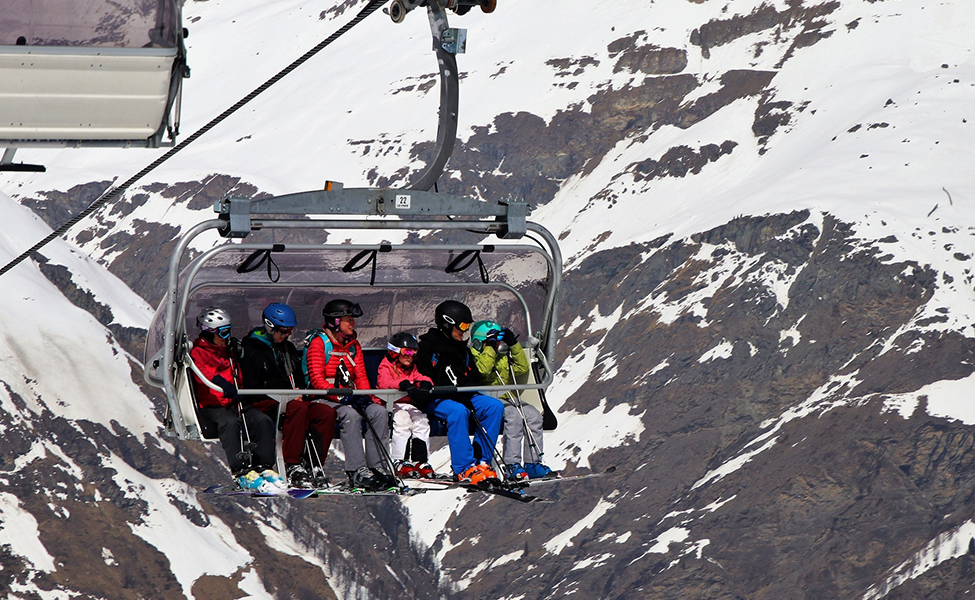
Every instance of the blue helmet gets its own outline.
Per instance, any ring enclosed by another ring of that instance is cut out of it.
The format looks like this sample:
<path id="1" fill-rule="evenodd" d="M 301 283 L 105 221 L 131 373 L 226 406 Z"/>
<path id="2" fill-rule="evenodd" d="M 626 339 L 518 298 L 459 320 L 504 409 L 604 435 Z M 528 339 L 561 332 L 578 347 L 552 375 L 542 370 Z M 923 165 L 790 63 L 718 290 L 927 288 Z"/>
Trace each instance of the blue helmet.
<path id="1" fill-rule="evenodd" d="M 297 321 L 295 313 L 291 307 L 283 303 L 272 303 L 267 306 L 263 312 L 263 318 L 266 328 L 270 330 L 276 327 L 292 328 L 297 325 Z"/>

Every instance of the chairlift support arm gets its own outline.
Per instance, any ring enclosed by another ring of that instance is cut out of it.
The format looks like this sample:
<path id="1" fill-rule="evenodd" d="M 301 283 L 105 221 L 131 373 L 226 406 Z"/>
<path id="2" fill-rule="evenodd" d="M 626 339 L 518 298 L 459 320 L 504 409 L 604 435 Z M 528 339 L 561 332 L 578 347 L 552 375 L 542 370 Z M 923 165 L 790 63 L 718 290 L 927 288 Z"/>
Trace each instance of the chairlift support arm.
<path id="1" fill-rule="evenodd" d="M 445 11 L 436 0 L 428 3 L 427 8 L 433 43 L 433 48 L 437 57 L 440 76 L 440 102 L 438 132 L 434 157 L 423 172 L 416 176 L 413 182 L 407 187 L 412 190 L 427 191 L 434 188 L 455 145 L 458 118 L 459 96 L 459 79 L 457 69 L 456 53 L 464 53 L 466 45 L 466 30 L 449 28 Z"/>

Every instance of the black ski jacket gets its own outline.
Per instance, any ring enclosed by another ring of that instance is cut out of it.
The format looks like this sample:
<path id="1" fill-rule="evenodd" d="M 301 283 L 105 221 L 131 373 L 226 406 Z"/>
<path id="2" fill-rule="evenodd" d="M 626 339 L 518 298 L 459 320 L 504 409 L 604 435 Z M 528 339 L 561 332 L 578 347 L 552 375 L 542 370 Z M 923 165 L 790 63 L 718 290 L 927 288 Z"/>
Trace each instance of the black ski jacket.
<path id="1" fill-rule="evenodd" d="M 280 344 L 274 344 L 263 327 L 257 327 L 247 334 L 241 343 L 242 351 L 240 366 L 243 373 L 243 387 L 254 389 L 300 389 L 304 387 L 301 363 L 301 354 L 289 339 Z"/>
<path id="2" fill-rule="evenodd" d="M 477 371 L 474 359 L 469 350 L 466 342 L 453 340 L 437 329 L 432 328 L 427 332 L 419 337 L 419 348 L 415 357 L 414 362 L 421 373 L 431 378 L 435 386 L 477 386 L 482 385 L 479 372 Z M 456 378 L 455 382 L 448 374 L 448 367 Z"/>

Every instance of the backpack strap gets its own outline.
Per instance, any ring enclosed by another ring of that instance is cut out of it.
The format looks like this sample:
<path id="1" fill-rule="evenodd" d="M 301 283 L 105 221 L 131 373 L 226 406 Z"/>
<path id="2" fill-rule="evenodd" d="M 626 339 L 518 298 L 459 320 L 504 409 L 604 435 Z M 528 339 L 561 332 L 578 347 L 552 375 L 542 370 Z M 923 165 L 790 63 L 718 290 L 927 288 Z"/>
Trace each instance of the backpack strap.
<path id="1" fill-rule="evenodd" d="M 326 364 L 329 361 L 333 350 L 333 346 L 331 341 L 322 329 L 314 329 L 309 332 L 306 338 L 302 354 L 302 369 L 305 380 L 306 387 L 311 388 L 311 384 L 308 363 L 308 353 L 311 343 L 316 337 L 320 337 L 323 341 Z"/>

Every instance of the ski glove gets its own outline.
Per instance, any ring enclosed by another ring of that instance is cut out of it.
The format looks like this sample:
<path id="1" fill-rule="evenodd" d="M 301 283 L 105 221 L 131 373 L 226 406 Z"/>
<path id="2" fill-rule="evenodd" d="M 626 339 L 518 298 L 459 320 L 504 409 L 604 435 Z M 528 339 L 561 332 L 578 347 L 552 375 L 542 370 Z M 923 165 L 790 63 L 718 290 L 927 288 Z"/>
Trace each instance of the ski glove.
<path id="1" fill-rule="evenodd" d="M 502 338 L 502 330 L 492 329 L 487 333 L 484 341 L 484 345 L 497 347 L 498 343 Z"/>
<path id="2" fill-rule="evenodd" d="M 423 403 L 428 401 L 430 396 L 430 390 L 425 390 L 419 387 L 411 387 L 407 392 L 411 400 L 418 403 Z"/>
<path id="3" fill-rule="evenodd" d="M 508 329 L 506 328 L 502 330 L 502 341 L 510 347 L 514 345 L 518 342 L 518 336 Z"/>
<path id="4" fill-rule="evenodd" d="M 351 406 L 358 411 L 363 411 L 371 402 L 370 396 L 360 395 L 358 396 L 354 395 L 344 396 L 340 401 L 341 404 Z"/>
<path id="5" fill-rule="evenodd" d="M 412 386 L 413 388 L 413 383 L 410 381 L 405 379 L 398 383 L 398 389 L 402 391 L 408 391 Z"/>
<path id="6" fill-rule="evenodd" d="M 223 396 L 229 400 L 236 400 L 238 396 L 238 391 L 235 385 L 220 375 L 215 375 L 212 381 L 221 388 Z"/>

